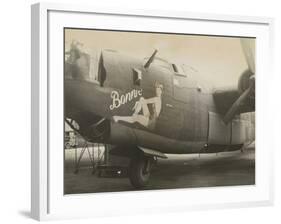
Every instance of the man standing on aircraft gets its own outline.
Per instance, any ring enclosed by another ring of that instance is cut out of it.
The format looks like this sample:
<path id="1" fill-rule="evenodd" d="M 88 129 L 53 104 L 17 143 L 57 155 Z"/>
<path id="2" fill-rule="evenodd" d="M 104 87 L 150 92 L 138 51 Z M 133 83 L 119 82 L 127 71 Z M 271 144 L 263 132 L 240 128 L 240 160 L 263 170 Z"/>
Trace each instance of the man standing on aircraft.
<path id="1" fill-rule="evenodd" d="M 157 119 L 161 111 L 162 107 L 162 101 L 163 85 L 156 82 L 155 85 L 156 96 L 151 98 L 145 99 L 142 97 L 136 102 L 134 107 L 133 108 L 134 112 L 132 116 L 113 116 L 113 119 L 115 122 L 122 121 L 130 123 L 134 123 L 137 122 L 142 125 L 152 130 L 155 128 L 156 122 Z M 147 105 L 151 105 L 151 113 L 150 111 Z M 141 112 L 142 110 L 142 114 L 140 114 Z"/>

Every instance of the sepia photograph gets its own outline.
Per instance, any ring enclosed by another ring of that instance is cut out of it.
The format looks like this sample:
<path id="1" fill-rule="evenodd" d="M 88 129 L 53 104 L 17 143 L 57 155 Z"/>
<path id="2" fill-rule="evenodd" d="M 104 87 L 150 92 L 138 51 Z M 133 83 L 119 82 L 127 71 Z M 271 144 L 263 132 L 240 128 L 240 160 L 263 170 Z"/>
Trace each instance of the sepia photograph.
<path id="1" fill-rule="evenodd" d="M 183 33 L 165 33 L 88 29 L 64 27 L 64 50 L 63 54 L 64 66 L 64 149 L 64 194 L 71 194 L 154 190 L 188 188 L 221 187 L 255 185 L 255 59 L 256 37 L 202 35 Z"/>

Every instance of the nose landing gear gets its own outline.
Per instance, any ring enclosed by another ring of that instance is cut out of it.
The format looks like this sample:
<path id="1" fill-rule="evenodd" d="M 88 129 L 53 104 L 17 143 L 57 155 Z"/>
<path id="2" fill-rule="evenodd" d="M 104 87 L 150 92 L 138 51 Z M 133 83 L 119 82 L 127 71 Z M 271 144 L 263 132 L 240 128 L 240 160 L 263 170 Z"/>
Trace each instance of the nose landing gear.
<path id="1" fill-rule="evenodd" d="M 151 174 L 151 170 L 155 162 L 155 161 L 154 157 L 152 157 L 146 156 L 142 154 L 137 154 L 139 155 L 134 156 L 131 160 L 129 168 L 129 178 L 131 183 L 136 189 L 140 189 L 146 186 L 149 180 L 150 174 Z"/>

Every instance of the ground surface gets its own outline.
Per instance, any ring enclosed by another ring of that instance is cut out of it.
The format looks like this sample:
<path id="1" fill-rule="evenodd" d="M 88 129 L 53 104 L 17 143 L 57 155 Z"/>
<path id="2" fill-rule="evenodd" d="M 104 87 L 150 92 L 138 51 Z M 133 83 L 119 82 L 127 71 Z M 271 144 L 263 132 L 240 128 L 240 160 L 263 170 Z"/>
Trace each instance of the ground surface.
<path id="1" fill-rule="evenodd" d="M 181 188 L 202 187 L 223 186 L 246 185 L 251 185 L 255 184 L 255 149 L 253 147 L 246 149 L 242 154 L 240 151 L 225 153 L 199 155 L 170 155 L 168 160 L 158 160 L 158 164 L 154 168 L 149 183 L 145 189 L 164 189 Z M 78 174 L 74 174 L 74 170 L 73 155 L 70 153 L 66 153 L 65 174 L 64 182 L 66 194 L 104 192 L 129 191 L 134 189 L 131 185 L 128 178 L 98 178 L 96 174 L 92 175 L 92 169 L 88 166 L 90 163 L 85 156 L 82 162 L 82 166 Z"/>

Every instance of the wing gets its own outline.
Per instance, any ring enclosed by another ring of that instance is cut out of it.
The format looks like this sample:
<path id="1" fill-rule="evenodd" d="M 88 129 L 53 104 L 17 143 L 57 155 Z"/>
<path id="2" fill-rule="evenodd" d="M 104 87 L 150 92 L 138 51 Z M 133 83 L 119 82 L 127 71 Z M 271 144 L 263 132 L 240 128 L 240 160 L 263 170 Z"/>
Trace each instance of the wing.
<path id="1" fill-rule="evenodd" d="M 218 89 L 213 92 L 213 96 L 217 109 L 220 114 L 226 115 L 229 110 L 233 107 L 237 108 L 234 115 L 248 112 L 252 112 L 255 111 L 255 98 L 248 96 L 250 95 L 248 91 L 244 91 L 242 95 L 240 95 L 239 89 L 235 88 L 230 88 L 228 89 Z"/>

